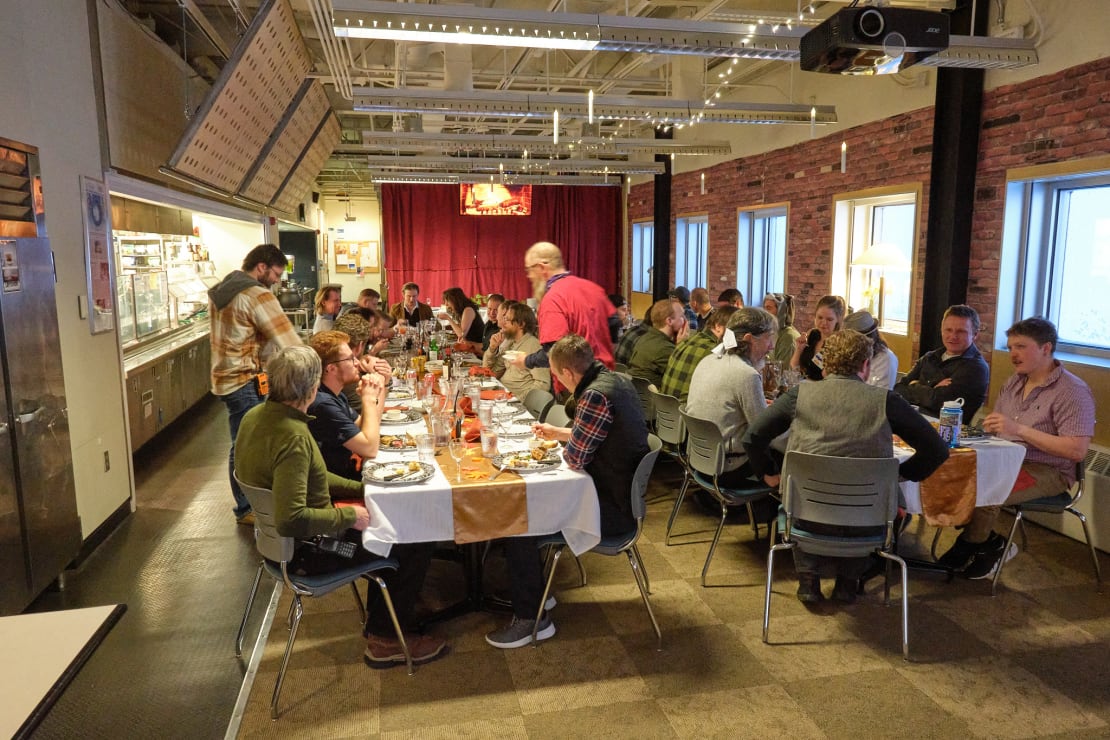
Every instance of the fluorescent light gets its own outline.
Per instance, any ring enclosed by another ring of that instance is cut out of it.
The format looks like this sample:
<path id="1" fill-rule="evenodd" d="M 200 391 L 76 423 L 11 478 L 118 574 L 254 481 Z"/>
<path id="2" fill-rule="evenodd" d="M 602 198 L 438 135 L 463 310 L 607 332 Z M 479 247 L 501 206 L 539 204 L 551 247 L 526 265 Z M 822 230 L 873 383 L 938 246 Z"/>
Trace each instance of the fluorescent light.
<path id="1" fill-rule="evenodd" d="M 339 143 L 332 151 L 342 154 L 369 154 L 373 153 L 431 151 L 486 152 L 505 151 L 549 155 L 566 153 L 568 147 L 563 144 L 555 145 L 549 136 L 416 132 L 362 131 L 362 144 Z M 596 155 L 613 154 L 670 154 L 696 156 L 731 154 L 731 145 L 728 141 L 679 140 L 607 137 L 570 137 L 576 150 Z"/>
<path id="2" fill-rule="evenodd" d="M 464 29 L 457 31 L 441 31 L 409 29 L 388 27 L 346 26 L 335 25 L 333 29 L 337 37 L 344 37 L 414 42 L 447 43 L 509 47 L 556 49 L 586 51 L 594 50 L 598 43 L 597 39 L 581 39 L 561 34 L 553 34 L 549 31 L 543 34 L 526 35 L 522 33 L 516 35 L 475 33 Z"/>
<path id="3" fill-rule="evenodd" d="M 583 159 L 555 159 L 479 157 L 420 156 L 369 155 L 364 158 L 372 170 L 406 169 L 435 170 L 463 173 L 489 172 L 498 173 L 505 171 L 507 175 L 513 172 L 579 172 L 603 174 L 606 170 L 611 174 L 663 174 L 664 164 L 655 162 L 630 162 L 615 160 Z"/>

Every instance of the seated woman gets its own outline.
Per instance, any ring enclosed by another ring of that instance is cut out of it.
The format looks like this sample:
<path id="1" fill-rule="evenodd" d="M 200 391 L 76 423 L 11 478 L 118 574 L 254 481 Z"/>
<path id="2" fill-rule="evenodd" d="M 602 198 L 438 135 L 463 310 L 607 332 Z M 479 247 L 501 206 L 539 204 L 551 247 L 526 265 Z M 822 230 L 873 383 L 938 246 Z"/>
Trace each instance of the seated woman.
<path id="1" fill-rule="evenodd" d="M 722 486 L 734 486 L 751 481 L 753 475 L 740 442 L 751 423 L 766 407 L 761 371 L 765 356 L 773 345 L 777 335 L 777 325 L 774 317 L 762 309 L 746 307 L 736 311 L 729 320 L 720 345 L 698 363 L 691 378 L 687 409 L 692 416 L 714 421 L 721 430 L 726 447 L 725 471 L 718 480 Z"/>
<path id="2" fill-rule="evenodd" d="M 437 318 L 448 321 L 457 338 L 459 344 L 458 348 L 464 351 L 469 351 L 481 356 L 484 331 L 484 323 L 479 314 L 478 308 L 465 294 L 461 288 L 453 287 L 444 291 L 442 298 L 447 311 L 439 314 Z"/>
<path id="3" fill-rule="evenodd" d="M 898 369 L 898 358 L 885 342 L 879 332 L 879 324 L 868 311 L 862 310 L 848 315 L 843 322 L 843 328 L 857 331 L 872 341 L 873 349 L 873 354 L 871 358 L 869 375 L 865 382 L 874 386 L 892 390 L 896 382 Z"/>
<path id="4" fill-rule="evenodd" d="M 292 572 L 308 575 L 324 573 L 377 558 L 361 547 L 360 532 L 370 526 L 370 514 L 362 504 L 333 505 L 332 497 L 362 499 L 363 485 L 328 472 L 318 446 L 309 431 L 307 409 L 316 396 L 323 368 L 318 354 L 309 346 L 293 346 L 285 348 L 267 364 L 270 392 L 266 400 L 245 414 L 235 442 L 235 475 L 246 484 L 272 490 L 275 522 L 278 534 L 299 540 L 289 566 Z M 394 545 L 391 554 L 401 565 L 396 572 L 384 576 L 403 630 L 412 620 L 412 611 L 430 560 L 431 548 L 421 545 Z M 378 588 L 368 588 L 365 662 L 376 669 L 404 663 L 404 655 Z M 443 654 L 447 644 L 442 639 L 405 632 L 413 663 L 431 661 Z M 317 535 L 336 536 L 359 544 L 353 560 L 318 550 L 305 540 Z"/>
<path id="5" fill-rule="evenodd" d="M 315 319 L 313 327 L 313 333 L 330 330 L 342 307 L 341 290 L 340 286 L 332 285 L 326 285 L 318 290 L 314 300 Z"/>
<path id="6" fill-rule="evenodd" d="M 833 295 L 825 295 L 818 301 L 815 313 L 814 327 L 805 337 L 799 336 L 795 343 L 795 349 L 790 361 L 791 369 L 800 370 L 808 380 L 821 380 L 823 376 L 823 357 L 822 350 L 824 341 L 836 331 L 840 330 L 846 311 L 846 303 L 842 297 Z"/>
<path id="7" fill-rule="evenodd" d="M 779 326 L 774 345 L 770 355 L 770 359 L 781 363 L 783 367 L 788 367 L 795 348 L 795 343 L 800 336 L 800 332 L 793 327 L 794 315 L 794 299 L 792 295 L 783 293 L 767 293 L 764 298 L 763 309 L 776 317 Z"/>

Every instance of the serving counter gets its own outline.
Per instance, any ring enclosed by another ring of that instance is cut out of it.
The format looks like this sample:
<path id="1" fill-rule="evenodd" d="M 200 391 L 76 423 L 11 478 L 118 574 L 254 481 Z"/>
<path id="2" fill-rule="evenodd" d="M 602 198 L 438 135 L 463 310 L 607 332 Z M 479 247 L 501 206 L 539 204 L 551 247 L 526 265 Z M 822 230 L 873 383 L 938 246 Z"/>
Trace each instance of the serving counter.
<path id="1" fill-rule="evenodd" d="M 201 321 L 171 333 L 125 350 L 123 363 L 126 379 L 126 394 L 132 453 L 199 400 L 208 392 L 210 381 L 210 357 L 209 326 L 207 321 Z"/>

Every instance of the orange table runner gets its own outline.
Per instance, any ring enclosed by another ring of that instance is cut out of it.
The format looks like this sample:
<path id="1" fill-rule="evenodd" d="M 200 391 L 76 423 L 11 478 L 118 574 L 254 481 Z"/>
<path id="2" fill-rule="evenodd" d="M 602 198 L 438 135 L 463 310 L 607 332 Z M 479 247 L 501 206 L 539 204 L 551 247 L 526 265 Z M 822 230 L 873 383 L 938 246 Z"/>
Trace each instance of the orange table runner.
<path id="1" fill-rule="evenodd" d="M 437 460 L 452 489 L 452 500 L 455 542 L 462 544 L 528 533 L 528 521 L 526 487 L 523 479 L 513 471 L 504 471 L 491 486 L 490 480 L 497 470 L 488 459 L 482 456 L 480 446 L 469 448 L 461 463 L 463 483 L 457 482 L 457 468 L 454 460 L 444 449 L 436 453 Z"/>
<path id="2" fill-rule="evenodd" d="M 951 449 L 948 460 L 944 463 L 931 475 L 920 483 L 920 497 L 922 509 L 927 521 L 934 526 L 957 526 L 967 523 L 970 519 L 976 503 L 977 477 L 977 458 L 975 450 L 966 448 Z"/>

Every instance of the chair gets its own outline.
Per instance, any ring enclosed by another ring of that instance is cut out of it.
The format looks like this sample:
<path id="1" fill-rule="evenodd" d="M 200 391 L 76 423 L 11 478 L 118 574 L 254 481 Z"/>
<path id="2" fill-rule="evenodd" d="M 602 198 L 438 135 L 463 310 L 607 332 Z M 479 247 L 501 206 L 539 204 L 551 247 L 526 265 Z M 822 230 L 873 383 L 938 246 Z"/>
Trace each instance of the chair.
<path id="1" fill-rule="evenodd" d="M 524 406 L 537 420 L 541 422 L 545 421 L 547 413 L 555 402 L 554 396 L 550 392 L 535 388 L 527 393 L 523 401 Z"/>
<path id="2" fill-rule="evenodd" d="M 1009 532 L 1002 558 L 992 580 L 991 594 L 995 595 L 1000 576 L 1006 561 L 1005 555 L 1011 547 L 1016 529 L 1021 525 L 1023 549 L 1028 550 L 1028 543 L 1023 516 L 1027 512 L 1059 514 L 1067 512 L 1077 517 L 1082 525 L 1086 542 L 1090 551 L 1096 579 L 1096 589 L 1101 592 L 1101 575 L 1098 557 L 1092 542 L 1086 517 L 1075 506 L 1082 496 L 1085 476 L 1085 461 L 1081 461 L 1076 464 L 1076 481 L 1070 490 L 1055 495 L 1032 500 L 1016 505 L 1003 507 L 1014 515 L 1014 520 Z"/>
<path id="3" fill-rule="evenodd" d="M 680 413 L 680 401 L 675 397 L 652 390 L 652 399 L 655 412 L 655 432 L 664 444 L 663 451 L 679 463 L 683 470 L 683 478 L 681 487 L 668 521 L 665 542 L 669 546 L 673 524 L 681 507 L 690 482 L 690 469 L 685 455 L 686 429 Z"/>
<path id="4" fill-rule="evenodd" d="M 279 584 L 283 584 L 293 592 L 289 624 L 290 633 L 272 696 L 270 710 L 272 720 L 278 717 L 278 703 L 286 671 L 303 613 L 302 596 L 322 596 L 348 584 L 353 588 L 361 619 L 364 624 L 366 616 L 356 584 L 359 578 L 373 579 L 379 586 L 405 656 L 409 674 L 413 673 L 412 661 L 386 585 L 378 573 L 387 570 L 397 570 L 399 564 L 392 558 L 383 558 L 370 562 L 358 563 L 331 573 L 307 576 L 301 576 L 289 572 L 287 566 L 294 553 L 294 538 L 279 535 L 274 522 L 273 495 L 271 491 L 246 484 L 236 478 L 251 504 L 255 517 L 255 537 L 257 550 L 262 557 L 246 606 L 236 640 L 236 656 L 241 655 L 243 635 L 263 571 Z"/>
<path id="5" fill-rule="evenodd" d="M 862 557 L 874 553 L 900 565 L 902 581 L 902 650 L 904 659 L 909 660 L 908 609 L 908 572 L 906 562 L 894 552 L 894 526 L 898 505 L 898 462 L 896 458 L 857 458 L 835 457 L 789 451 L 785 458 L 781 483 L 785 520 L 781 543 L 773 544 L 769 551 L 764 608 L 763 641 L 767 644 L 774 556 L 777 551 L 796 548 L 815 555 L 837 557 Z M 842 527 L 882 528 L 882 533 L 846 536 L 812 533 L 794 525 L 798 520 Z M 890 571 L 888 562 L 884 599 L 889 606 Z"/>
<path id="6" fill-rule="evenodd" d="M 572 420 L 568 415 L 564 406 L 558 403 L 554 403 L 550 408 L 547 413 L 544 421 L 554 426 L 568 428 L 572 426 Z"/>
<path id="7" fill-rule="evenodd" d="M 657 638 L 658 650 L 662 649 L 661 632 L 649 600 L 650 586 L 637 545 L 642 529 L 646 511 L 645 496 L 648 482 L 662 446 L 661 440 L 653 434 L 648 434 L 649 451 L 638 464 L 631 485 L 632 512 L 636 520 L 636 530 L 620 535 L 604 537 L 590 552 L 613 557 L 623 552 L 627 557 Z M 550 592 L 558 560 L 566 546 L 566 541 L 559 532 L 540 539 L 539 547 L 551 547 L 553 552 L 549 554 L 551 561 L 547 579 L 536 621 L 537 628 Z M 532 645 L 538 645 L 534 628 Z"/>
<path id="8" fill-rule="evenodd" d="M 679 413 L 687 432 L 686 456 L 693 481 L 717 499 L 721 509 L 720 519 L 710 546 L 701 577 L 702 587 L 706 586 L 707 574 L 726 520 L 729 506 L 745 504 L 756 539 L 759 533 L 751 503 L 772 493 L 774 489 L 768 486 L 762 481 L 751 480 L 749 485 L 741 487 L 723 487 L 719 485 L 719 477 L 724 472 L 725 446 L 721 431 L 715 422 L 690 415 L 682 406 Z"/>
<path id="9" fill-rule="evenodd" d="M 632 376 L 631 381 L 639 397 L 642 410 L 649 430 L 653 429 L 655 415 L 652 397 L 652 393 L 655 389 L 654 384 L 648 379 L 636 376 Z"/>

